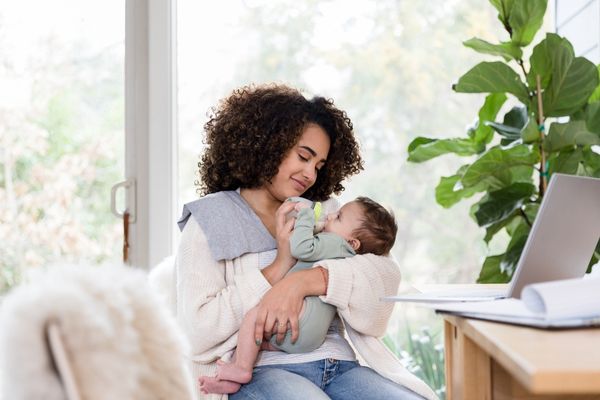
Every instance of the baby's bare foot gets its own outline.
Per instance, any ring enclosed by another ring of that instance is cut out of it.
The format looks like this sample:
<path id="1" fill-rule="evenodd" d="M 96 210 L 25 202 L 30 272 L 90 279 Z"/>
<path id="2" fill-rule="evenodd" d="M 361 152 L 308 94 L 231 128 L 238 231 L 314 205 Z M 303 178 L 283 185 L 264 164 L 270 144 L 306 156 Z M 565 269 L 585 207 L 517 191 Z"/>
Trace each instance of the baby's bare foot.
<path id="1" fill-rule="evenodd" d="M 211 393 L 218 394 L 230 394 L 235 393 L 240 390 L 241 385 L 240 383 L 224 380 L 219 380 L 218 378 L 214 377 L 201 376 L 199 379 L 200 388 L 203 394 L 207 394 Z"/>
<path id="2" fill-rule="evenodd" d="M 233 363 L 226 363 L 219 360 L 217 363 L 217 374 L 216 378 L 220 380 L 226 381 L 230 381 L 239 383 L 244 384 L 249 382 L 252 378 L 252 370 L 248 370 L 244 368 Z"/>

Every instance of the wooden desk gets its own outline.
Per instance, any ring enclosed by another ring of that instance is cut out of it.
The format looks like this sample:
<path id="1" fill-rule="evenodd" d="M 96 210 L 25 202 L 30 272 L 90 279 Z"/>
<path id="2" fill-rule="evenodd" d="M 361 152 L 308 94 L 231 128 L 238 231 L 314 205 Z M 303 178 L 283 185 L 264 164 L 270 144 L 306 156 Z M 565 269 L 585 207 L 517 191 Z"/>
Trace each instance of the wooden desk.
<path id="1" fill-rule="evenodd" d="M 579 399 L 600 399 L 600 329 L 592 329 L 548 331 L 445 315 L 445 347 L 447 400 L 526 399 L 549 399 L 556 400 Z"/>

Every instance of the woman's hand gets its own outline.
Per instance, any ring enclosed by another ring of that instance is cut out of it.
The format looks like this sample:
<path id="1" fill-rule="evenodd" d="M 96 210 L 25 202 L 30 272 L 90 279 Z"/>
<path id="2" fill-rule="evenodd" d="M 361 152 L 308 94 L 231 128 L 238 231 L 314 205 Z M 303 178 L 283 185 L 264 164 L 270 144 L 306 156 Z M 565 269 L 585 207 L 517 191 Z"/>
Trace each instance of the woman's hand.
<path id="1" fill-rule="evenodd" d="M 293 344 L 297 339 L 299 334 L 298 321 L 303 305 L 303 301 L 306 296 L 313 296 L 324 295 L 327 291 L 328 271 L 322 267 L 316 267 L 292 273 L 285 277 L 266 293 L 257 307 L 257 315 L 255 327 L 255 339 L 258 344 L 264 336 L 269 340 L 272 334 L 277 334 L 277 341 L 282 342 L 288 329 L 292 331 L 291 339 Z"/>
<path id="2" fill-rule="evenodd" d="M 305 295 L 300 281 L 295 273 L 282 279 L 266 293 L 257 307 L 257 315 L 255 329 L 255 339 L 258 344 L 264 336 L 268 341 L 272 334 L 277 334 L 277 342 L 282 342 L 289 327 L 292 331 L 292 342 L 296 341 L 298 337 L 298 321 Z"/>
<path id="3" fill-rule="evenodd" d="M 296 203 L 287 201 L 278 208 L 275 216 L 276 228 L 277 254 L 275 259 L 272 264 L 262 270 L 263 274 L 268 281 L 272 285 L 280 281 L 291 268 L 295 264 L 296 260 L 292 257 L 290 247 L 290 237 L 294 226 L 295 218 L 289 218 L 286 222 L 286 216 L 289 212 L 293 211 Z"/>
<path id="4" fill-rule="evenodd" d="M 275 216 L 276 220 L 276 230 L 277 252 L 277 258 L 283 261 L 283 260 L 288 261 L 291 267 L 296 261 L 291 255 L 290 244 L 290 239 L 294 226 L 295 218 L 290 218 L 286 220 L 286 216 L 295 209 L 296 203 L 287 201 L 282 203 L 282 204 L 278 209 Z"/>

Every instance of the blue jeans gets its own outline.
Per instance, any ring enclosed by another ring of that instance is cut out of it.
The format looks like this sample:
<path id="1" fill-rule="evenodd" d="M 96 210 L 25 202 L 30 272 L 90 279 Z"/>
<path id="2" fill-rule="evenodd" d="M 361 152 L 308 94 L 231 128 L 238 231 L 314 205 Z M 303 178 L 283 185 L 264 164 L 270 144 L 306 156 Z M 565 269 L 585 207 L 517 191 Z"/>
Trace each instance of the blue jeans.
<path id="1" fill-rule="evenodd" d="M 256 367 L 253 372 L 253 379 L 247 384 L 242 386 L 238 392 L 229 396 L 229 400 L 269 400 L 273 399 L 288 400 L 325 400 L 329 399 L 338 400 L 388 400 L 392 399 L 413 400 L 424 398 L 406 388 L 383 377 L 370 368 L 364 367 L 353 361 L 342 361 L 331 359 L 325 359 L 313 362 Z"/>

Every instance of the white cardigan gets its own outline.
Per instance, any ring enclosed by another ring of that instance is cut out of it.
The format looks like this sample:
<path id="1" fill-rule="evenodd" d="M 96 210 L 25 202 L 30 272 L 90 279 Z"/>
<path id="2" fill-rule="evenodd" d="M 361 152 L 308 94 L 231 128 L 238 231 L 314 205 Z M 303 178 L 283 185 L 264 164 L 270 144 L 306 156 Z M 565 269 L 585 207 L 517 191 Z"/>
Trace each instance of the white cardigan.
<path id="1" fill-rule="evenodd" d="M 248 310 L 256 305 L 271 286 L 260 271 L 258 254 L 247 254 L 232 260 L 220 261 L 213 260 L 204 234 L 196 221 L 191 217 L 183 230 L 176 262 L 176 302 L 175 306 L 178 322 L 187 336 L 191 345 L 188 357 L 191 362 L 191 372 L 195 380 L 202 375 L 212 376 L 216 374 L 216 360 L 236 347 L 238 330 L 243 317 Z M 326 296 L 320 296 L 324 301 L 337 307 L 353 345 L 359 354 L 378 373 L 412 390 L 428 399 L 437 399 L 435 393 L 422 381 L 407 371 L 378 338 L 384 335 L 394 304 L 379 301 L 380 297 L 396 294 L 400 279 L 399 268 L 391 258 L 369 255 L 359 255 L 348 259 L 328 260 L 318 263 L 329 270 L 329 284 Z M 202 399 L 227 399 L 226 395 L 203 395 L 197 390 L 198 397 Z"/>

